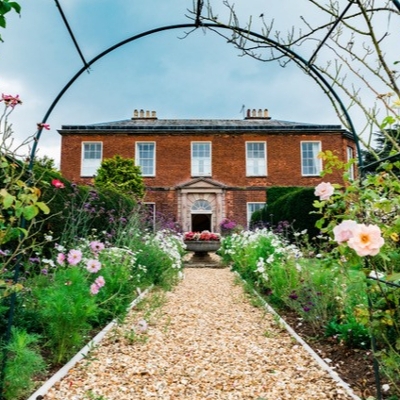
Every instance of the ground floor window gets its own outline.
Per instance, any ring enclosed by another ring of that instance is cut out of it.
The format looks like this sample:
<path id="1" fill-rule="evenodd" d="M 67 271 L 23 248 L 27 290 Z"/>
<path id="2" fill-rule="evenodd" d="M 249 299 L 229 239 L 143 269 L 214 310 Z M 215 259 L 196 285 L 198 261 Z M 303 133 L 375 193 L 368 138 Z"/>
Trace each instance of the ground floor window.
<path id="1" fill-rule="evenodd" d="M 251 217 L 254 212 L 259 210 L 263 208 L 265 205 L 265 203 L 263 202 L 250 202 L 248 203 L 247 204 L 247 227 L 250 227 Z"/>

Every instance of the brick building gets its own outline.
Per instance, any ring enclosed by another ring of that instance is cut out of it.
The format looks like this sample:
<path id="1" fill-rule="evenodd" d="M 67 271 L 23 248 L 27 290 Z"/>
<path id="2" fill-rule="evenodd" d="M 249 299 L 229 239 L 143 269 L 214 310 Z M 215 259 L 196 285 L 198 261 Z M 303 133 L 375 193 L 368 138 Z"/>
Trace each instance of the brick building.
<path id="1" fill-rule="evenodd" d="M 62 136 L 61 155 L 61 171 L 66 178 L 77 183 L 90 183 L 103 159 L 110 158 L 117 154 L 126 158 L 134 158 L 137 165 L 141 166 L 143 178 L 147 189 L 144 201 L 158 213 L 171 216 L 186 230 L 204 230 L 219 231 L 219 223 L 226 217 L 244 226 L 248 224 L 251 213 L 266 204 L 266 188 L 272 186 L 314 186 L 323 181 L 319 175 L 323 167 L 322 162 L 317 156 L 320 151 L 332 150 L 343 160 L 355 157 L 355 145 L 349 132 L 337 125 L 321 125 L 290 122 L 270 119 L 267 110 L 247 110 L 247 116 L 242 120 L 158 119 L 155 112 L 135 110 L 132 119 L 114 122 L 89 125 L 63 125 L 59 132 Z M 342 177 L 338 174 L 329 177 L 330 182 L 340 182 Z"/>

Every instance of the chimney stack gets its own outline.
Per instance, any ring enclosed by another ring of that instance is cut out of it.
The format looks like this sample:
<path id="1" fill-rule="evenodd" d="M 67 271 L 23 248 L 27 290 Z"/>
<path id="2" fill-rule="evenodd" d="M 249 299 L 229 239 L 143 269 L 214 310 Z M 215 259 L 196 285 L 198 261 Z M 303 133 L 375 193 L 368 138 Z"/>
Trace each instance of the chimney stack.
<path id="1" fill-rule="evenodd" d="M 156 120 L 157 118 L 156 111 L 150 111 L 148 110 L 144 111 L 143 109 L 137 110 L 139 109 L 135 109 L 133 113 L 133 115 L 132 120 L 143 119 L 152 120 Z"/>
<path id="2" fill-rule="evenodd" d="M 245 119 L 265 119 L 269 120 L 270 119 L 268 109 L 263 109 L 265 110 L 260 109 L 256 110 L 257 109 L 247 109 L 247 111 Z"/>

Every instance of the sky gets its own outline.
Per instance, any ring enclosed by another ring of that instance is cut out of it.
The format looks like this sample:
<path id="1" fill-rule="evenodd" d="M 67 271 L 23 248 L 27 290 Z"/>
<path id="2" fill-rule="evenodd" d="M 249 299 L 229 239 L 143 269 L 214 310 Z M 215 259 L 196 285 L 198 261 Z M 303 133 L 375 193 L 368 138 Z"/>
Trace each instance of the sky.
<path id="1" fill-rule="evenodd" d="M 341 124 L 327 97 L 314 81 L 293 64 L 282 69 L 276 62 L 268 63 L 241 56 L 240 52 L 216 33 L 199 28 L 193 31 L 189 29 L 175 29 L 150 35 L 120 47 L 92 65 L 89 72 L 84 72 L 62 97 L 48 118 L 51 129 L 44 131 L 40 140 L 38 157 L 46 155 L 59 163 L 60 155 L 60 136 L 57 131 L 63 125 L 90 124 L 130 119 L 134 109 L 156 110 L 159 119 L 189 118 L 198 119 L 243 119 L 242 107 L 268 109 L 272 119 L 323 124 Z M 22 9 L 21 16 L 7 14 L 7 28 L 1 32 L 4 43 L 0 43 L 0 92 L 7 94 L 19 95 L 23 102 L 9 117 L 17 141 L 32 135 L 58 94 L 83 65 L 54 0 L 19 0 Z M 87 62 L 111 46 L 134 35 L 168 25 L 190 23 L 193 0 L 58 0 Z M 317 18 L 316 10 L 305 0 L 245 0 L 234 7 L 243 25 L 252 16 L 252 31 L 261 30 L 261 13 L 267 21 L 274 20 L 274 28 L 285 32 L 295 26 L 304 26 L 300 17 L 304 16 L 311 20 Z M 214 12 L 219 19 L 227 21 L 228 13 L 221 0 L 211 0 Z M 306 59 L 312 54 L 313 46 L 306 46 L 299 51 Z"/>

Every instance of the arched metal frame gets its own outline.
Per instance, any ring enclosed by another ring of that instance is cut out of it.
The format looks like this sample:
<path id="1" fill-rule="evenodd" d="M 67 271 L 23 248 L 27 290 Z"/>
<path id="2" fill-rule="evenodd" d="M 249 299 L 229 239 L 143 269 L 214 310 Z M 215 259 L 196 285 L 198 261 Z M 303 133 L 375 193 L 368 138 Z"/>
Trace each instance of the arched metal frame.
<path id="1" fill-rule="evenodd" d="M 78 78 L 96 62 L 113 51 L 129 43 L 150 35 L 165 31 L 180 29 L 194 29 L 199 27 L 206 28 L 211 28 L 217 30 L 228 30 L 251 36 L 255 38 L 263 40 L 270 45 L 295 62 L 302 70 L 316 81 L 328 96 L 335 101 L 343 114 L 348 124 L 350 132 L 352 135 L 356 145 L 358 156 L 359 166 L 362 166 L 360 142 L 353 123 L 348 112 L 339 96 L 330 84 L 314 65 L 302 57 L 294 51 L 271 39 L 260 34 L 242 28 L 229 26 L 220 25 L 215 23 L 197 23 L 178 24 L 160 27 L 143 32 L 128 38 L 110 47 L 96 56 L 88 62 L 84 61 L 84 66 L 76 72 L 76 73 L 62 89 L 53 101 L 42 120 L 41 125 L 45 124 L 54 109 L 62 97 Z M 39 127 L 35 135 L 30 157 L 29 170 L 33 169 L 33 164 L 43 127 Z"/>

